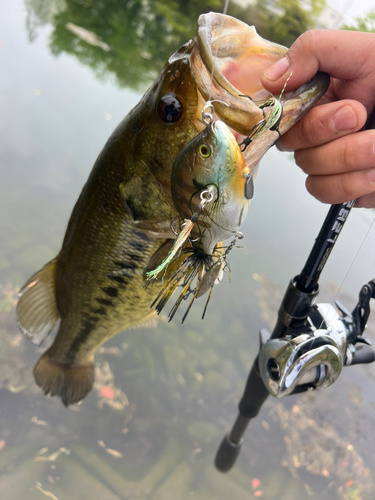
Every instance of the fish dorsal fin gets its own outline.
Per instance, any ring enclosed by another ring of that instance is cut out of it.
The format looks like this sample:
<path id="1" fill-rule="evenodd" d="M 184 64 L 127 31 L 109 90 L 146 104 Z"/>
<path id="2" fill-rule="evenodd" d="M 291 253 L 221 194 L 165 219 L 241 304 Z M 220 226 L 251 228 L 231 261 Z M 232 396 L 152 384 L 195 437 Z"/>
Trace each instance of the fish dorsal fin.
<path id="1" fill-rule="evenodd" d="M 17 315 L 17 320 L 20 328 L 30 341 L 40 346 L 53 329 L 60 316 L 56 304 L 55 286 L 56 264 L 57 258 L 45 265 L 44 268 L 32 276 L 20 291 L 20 298 L 18 302 L 16 311 Z"/>

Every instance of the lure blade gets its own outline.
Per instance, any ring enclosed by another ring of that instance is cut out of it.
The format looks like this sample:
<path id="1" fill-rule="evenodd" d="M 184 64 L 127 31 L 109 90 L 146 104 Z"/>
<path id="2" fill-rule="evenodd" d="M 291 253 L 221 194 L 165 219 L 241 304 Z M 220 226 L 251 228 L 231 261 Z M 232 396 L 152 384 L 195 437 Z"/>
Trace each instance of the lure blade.
<path id="1" fill-rule="evenodd" d="M 254 182 L 253 177 L 251 174 L 247 177 L 245 185 L 245 198 L 249 200 L 253 198 L 254 192 Z"/>
<path id="2" fill-rule="evenodd" d="M 198 283 L 197 287 L 198 289 L 196 297 L 198 298 L 205 294 L 214 284 L 222 268 L 223 264 L 221 258 L 207 270 L 203 277 Z"/>

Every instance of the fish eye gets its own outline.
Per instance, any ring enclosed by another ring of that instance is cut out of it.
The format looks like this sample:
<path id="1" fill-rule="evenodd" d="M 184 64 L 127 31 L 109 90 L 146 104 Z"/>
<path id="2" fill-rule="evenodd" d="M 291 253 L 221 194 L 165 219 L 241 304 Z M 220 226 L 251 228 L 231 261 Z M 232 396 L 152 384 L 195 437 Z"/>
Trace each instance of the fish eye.
<path id="1" fill-rule="evenodd" d="M 181 117 L 182 113 L 182 106 L 180 102 L 174 93 L 168 93 L 162 97 L 159 101 L 157 105 L 157 112 L 162 121 L 170 124 L 174 123 Z"/>
<path id="2" fill-rule="evenodd" d="M 209 147 L 205 144 L 201 144 L 198 149 L 199 153 L 203 158 L 207 158 L 211 155 L 211 151 Z"/>

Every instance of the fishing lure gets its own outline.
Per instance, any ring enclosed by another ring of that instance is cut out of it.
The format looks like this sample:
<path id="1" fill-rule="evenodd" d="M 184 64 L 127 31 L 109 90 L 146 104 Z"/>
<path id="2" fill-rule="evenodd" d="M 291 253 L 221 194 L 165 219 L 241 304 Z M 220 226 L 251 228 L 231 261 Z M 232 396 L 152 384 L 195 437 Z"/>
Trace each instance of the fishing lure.
<path id="1" fill-rule="evenodd" d="M 278 99 L 272 96 L 259 106 L 263 113 L 263 119 L 258 122 L 252 129 L 247 137 L 240 144 L 241 152 L 244 152 L 249 144 L 267 130 L 278 132 L 278 138 L 275 142 L 280 138 L 279 126 L 283 116 L 283 108 L 280 101 L 293 72 L 291 72 L 285 83 Z M 265 109 L 271 107 L 272 109 L 266 116 Z M 246 97 L 252 100 L 250 96 L 245 95 L 241 95 L 241 97 Z"/>
<path id="2" fill-rule="evenodd" d="M 152 279 L 156 278 L 162 270 L 166 268 L 186 242 L 192 232 L 194 225 L 197 221 L 207 203 L 210 203 L 217 198 L 217 191 L 216 187 L 212 185 L 213 186 L 209 186 L 199 193 L 201 200 L 195 209 L 191 219 L 186 219 L 182 225 L 183 229 L 179 233 L 172 248 L 169 252 L 167 256 L 159 266 L 155 269 L 146 273 L 148 279 Z M 171 230 L 174 231 L 171 223 Z"/>
<path id="3" fill-rule="evenodd" d="M 179 251 L 187 255 L 167 282 L 152 305 L 159 314 L 178 285 L 182 285 L 182 290 L 168 317 L 171 321 L 182 300 L 193 295 L 182 321 L 184 321 L 195 299 L 200 297 L 213 287 L 226 265 L 228 250 L 225 252 L 220 242 L 234 236 L 236 242 L 239 237 L 238 231 L 246 216 L 253 190 L 252 185 L 251 170 L 246 165 L 234 136 L 228 127 L 221 121 L 213 121 L 213 106 L 209 102 L 203 110 L 202 117 L 205 127 L 192 141 L 185 146 L 175 160 L 172 171 L 171 190 L 174 204 L 182 222 L 181 229 L 168 255 L 157 268 L 147 273 L 148 279 L 155 279 L 178 256 Z M 189 239 L 189 248 L 184 248 Z M 192 285 L 196 278 L 196 286 Z M 227 248 L 232 249 L 234 244 Z M 203 317 L 207 307 L 207 301 Z"/>

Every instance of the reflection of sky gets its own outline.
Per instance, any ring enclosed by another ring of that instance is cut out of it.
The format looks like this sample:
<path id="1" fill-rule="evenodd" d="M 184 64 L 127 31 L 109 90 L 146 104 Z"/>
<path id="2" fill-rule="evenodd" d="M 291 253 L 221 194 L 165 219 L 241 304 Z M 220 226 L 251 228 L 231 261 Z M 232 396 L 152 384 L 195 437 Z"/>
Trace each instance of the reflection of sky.
<path id="1" fill-rule="evenodd" d="M 332 7 L 343 15 L 347 21 L 354 20 L 358 17 L 364 17 L 370 11 L 375 9 L 375 0 L 326 0 L 327 4 Z"/>

